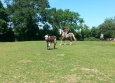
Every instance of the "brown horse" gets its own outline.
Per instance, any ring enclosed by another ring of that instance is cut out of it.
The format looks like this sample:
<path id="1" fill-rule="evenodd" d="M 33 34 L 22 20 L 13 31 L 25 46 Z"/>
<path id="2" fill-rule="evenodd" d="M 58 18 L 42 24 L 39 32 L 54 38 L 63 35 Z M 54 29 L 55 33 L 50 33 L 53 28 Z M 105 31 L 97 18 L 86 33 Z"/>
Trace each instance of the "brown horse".
<path id="1" fill-rule="evenodd" d="M 44 36 L 47 44 L 47 50 L 51 49 L 50 48 L 50 44 L 53 43 L 54 43 L 54 50 L 57 42 L 56 41 L 56 36 L 50 36 L 46 35 Z"/>
<path id="2" fill-rule="evenodd" d="M 59 32 L 62 38 L 62 40 L 60 44 L 61 45 L 62 45 L 62 41 L 64 41 L 65 42 L 64 45 L 66 45 L 65 39 L 66 41 L 66 39 L 70 39 L 70 45 L 72 45 L 72 41 L 73 39 L 76 40 L 76 39 L 73 33 L 69 33 L 65 35 L 65 32 L 61 29 L 59 29 Z"/>

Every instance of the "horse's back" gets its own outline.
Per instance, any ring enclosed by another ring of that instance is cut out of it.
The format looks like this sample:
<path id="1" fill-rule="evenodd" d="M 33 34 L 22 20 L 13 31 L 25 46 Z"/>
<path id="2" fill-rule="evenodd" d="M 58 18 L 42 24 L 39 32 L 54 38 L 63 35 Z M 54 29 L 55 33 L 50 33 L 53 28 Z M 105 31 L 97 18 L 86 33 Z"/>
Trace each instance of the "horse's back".
<path id="1" fill-rule="evenodd" d="M 54 42 L 55 39 L 56 41 L 56 36 L 49 36 L 48 41 L 53 42 Z"/>

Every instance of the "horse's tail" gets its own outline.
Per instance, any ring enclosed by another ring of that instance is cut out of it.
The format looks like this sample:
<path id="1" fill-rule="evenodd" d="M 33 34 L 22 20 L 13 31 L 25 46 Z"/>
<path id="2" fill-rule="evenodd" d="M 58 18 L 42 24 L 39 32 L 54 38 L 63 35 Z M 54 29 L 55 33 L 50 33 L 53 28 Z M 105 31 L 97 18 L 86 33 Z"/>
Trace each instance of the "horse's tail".
<path id="1" fill-rule="evenodd" d="M 72 36 L 74 40 L 76 40 L 75 36 L 72 32 Z"/>

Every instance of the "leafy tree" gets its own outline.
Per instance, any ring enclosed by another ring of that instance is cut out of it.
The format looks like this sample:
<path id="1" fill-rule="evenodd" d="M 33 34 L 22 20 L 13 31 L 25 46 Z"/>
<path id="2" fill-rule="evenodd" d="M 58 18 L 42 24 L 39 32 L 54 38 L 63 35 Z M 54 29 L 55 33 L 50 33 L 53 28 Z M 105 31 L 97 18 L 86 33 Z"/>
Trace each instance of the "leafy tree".
<path id="1" fill-rule="evenodd" d="M 2 2 L 0 0 L 0 41 L 14 41 L 14 34 L 11 28 L 8 27 L 8 19 L 9 21 L 8 17 L 9 13 L 8 14 L 7 8 L 4 8 Z"/>
<path id="2" fill-rule="evenodd" d="M 99 27 L 92 27 L 90 31 L 91 34 L 89 35 L 92 37 L 99 38 L 100 34 L 100 32 Z"/>
<path id="3" fill-rule="evenodd" d="M 100 26 L 99 24 L 100 33 L 104 33 L 106 38 L 111 37 L 115 37 L 115 18 L 109 18 L 105 19 L 104 24 L 103 22 Z"/>
<path id="4" fill-rule="evenodd" d="M 85 39 L 86 38 L 89 38 L 90 36 L 90 32 L 89 28 L 85 23 L 83 28 L 84 34 Z"/>
<path id="5" fill-rule="evenodd" d="M 62 28 L 62 30 L 65 26 L 69 26 L 70 30 L 73 31 L 77 30 L 80 23 L 84 22 L 82 18 L 80 18 L 80 15 L 78 13 L 70 11 L 69 9 L 64 10 L 60 9 L 56 10 L 56 8 L 53 8 L 49 10 L 48 15 L 48 21 L 53 27 L 54 28 Z"/>
<path id="6" fill-rule="evenodd" d="M 2 2 L 0 0 L 0 34 L 5 34 L 7 32 L 7 28 L 8 16 L 7 10 L 4 8 Z"/>
<path id="7" fill-rule="evenodd" d="M 35 0 L 6 0 L 7 2 L 10 1 L 12 2 L 8 3 L 7 7 L 10 12 L 10 23 L 12 23 L 14 30 L 16 36 L 18 40 L 35 40 L 36 37 L 39 31 L 39 27 L 38 26 L 39 22 L 40 22 L 46 18 L 42 18 L 45 17 L 45 8 L 49 8 L 49 4 L 47 0 L 37 0 L 39 1 Z"/>
<path id="8" fill-rule="evenodd" d="M 18 40 L 34 40 L 33 36 L 34 37 L 41 35 L 41 32 L 40 34 L 41 28 L 40 31 L 39 30 L 40 26 L 39 26 L 42 22 L 43 26 L 43 32 L 44 34 L 48 33 L 52 33 L 57 35 L 59 35 L 55 33 L 58 33 L 58 29 L 61 28 L 63 29 L 65 26 L 69 26 L 70 30 L 74 33 L 76 33 L 76 30 L 78 30 L 82 27 L 80 27 L 83 22 L 84 22 L 83 18 L 80 18 L 80 15 L 78 13 L 71 11 L 68 9 L 65 10 L 53 8 L 50 9 L 49 3 L 48 0 L 37 0 L 39 1 L 33 0 L 5 0 L 7 3 L 7 7 L 10 12 L 9 21 L 9 23 L 13 28 L 15 35 Z M 52 30 L 49 28 L 52 27 Z"/>

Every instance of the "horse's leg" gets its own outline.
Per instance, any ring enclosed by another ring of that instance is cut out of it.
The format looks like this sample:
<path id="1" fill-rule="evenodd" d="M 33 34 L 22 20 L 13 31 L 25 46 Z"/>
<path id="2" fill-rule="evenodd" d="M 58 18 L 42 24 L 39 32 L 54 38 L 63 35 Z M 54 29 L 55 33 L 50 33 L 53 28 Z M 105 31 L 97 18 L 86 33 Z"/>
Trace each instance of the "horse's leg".
<path id="1" fill-rule="evenodd" d="M 62 39 L 60 44 L 61 46 L 62 44 Z"/>
<path id="2" fill-rule="evenodd" d="M 102 41 L 102 38 L 100 38 L 100 41 Z"/>
<path id="3" fill-rule="evenodd" d="M 54 50 L 56 45 L 54 42 Z"/>
<path id="4" fill-rule="evenodd" d="M 47 44 L 47 51 L 49 49 L 48 45 L 48 41 Z"/>
<path id="5" fill-rule="evenodd" d="M 66 45 L 66 38 L 64 41 L 64 45 Z"/>
<path id="6" fill-rule="evenodd" d="M 70 41 L 70 45 L 72 45 L 72 41 Z"/>
<path id="7" fill-rule="evenodd" d="M 64 41 L 64 38 L 62 38 L 60 45 L 62 45 Z"/>
<path id="8" fill-rule="evenodd" d="M 55 50 L 56 43 L 57 43 L 55 38 L 54 43 L 54 48 Z"/>
<path id="9" fill-rule="evenodd" d="M 50 46 L 50 42 L 47 42 L 47 50 L 49 50 Z"/>
<path id="10" fill-rule="evenodd" d="M 66 45 L 66 42 L 64 40 L 64 45 Z"/>
<path id="11" fill-rule="evenodd" d="M 70 38 L 70 45 L 72 45 L 72 38 Z"/>

